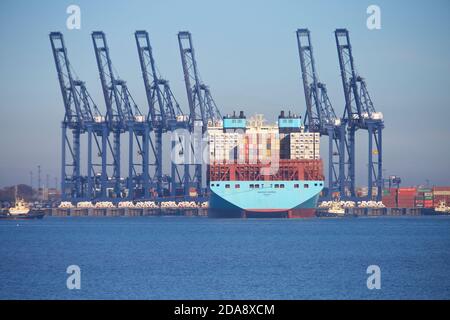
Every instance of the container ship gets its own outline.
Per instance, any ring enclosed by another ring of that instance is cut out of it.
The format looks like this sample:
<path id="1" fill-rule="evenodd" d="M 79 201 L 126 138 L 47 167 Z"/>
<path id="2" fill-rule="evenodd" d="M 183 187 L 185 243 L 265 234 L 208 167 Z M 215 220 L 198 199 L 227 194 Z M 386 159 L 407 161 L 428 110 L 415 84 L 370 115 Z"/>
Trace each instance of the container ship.
<path id="1" fill-rule="evenodd" d="M 209 161 L 207 174 L 210 197 L 208 213 L 208 217 L 223 218 L 281 217 L 290 218 L 314 217 L 317 205 L 318 197 L 324 186 L 323 165 L 320 155 L 320 137 L 318 133 L 305 132 L 301 117 L 294 114 L 281 112 L 276 123 L 271 125 L 267 125 L 262 115 L 257 115 L 247 120 L 242 110 L 239 115 L 226 116 L 220 121 L 208 124 Z"/>

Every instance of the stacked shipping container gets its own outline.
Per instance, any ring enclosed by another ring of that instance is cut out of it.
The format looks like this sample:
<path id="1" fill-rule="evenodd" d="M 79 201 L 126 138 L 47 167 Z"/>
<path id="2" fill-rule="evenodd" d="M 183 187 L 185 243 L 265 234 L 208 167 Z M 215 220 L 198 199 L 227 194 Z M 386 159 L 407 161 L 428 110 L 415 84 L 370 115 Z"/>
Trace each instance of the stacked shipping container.
<path id="1" fill-rule="evenodd" d="M 410 208 L 415 206 L 416 188 L 412 187 L 410 188 L 399 188 L 397 191 L 397 203 L 398 207 L 403 208 Z"/>
<path id="2" fill-rule="evenodd" d="M 312 160 L 320 158 L 320 137 L 319 133 L 294 132 L 289 134 L 290 142 L 290 159 L 303 159 Z"/>
<path id="3" fill-rule="evenodd" d="M 209 143 L 210 161 L 227 161 L 231 159 L 236 159 L 238 154 L 238 150 L 240 135 L 237 133 L 232 133 L 224 134 L 221 132 L 213 132 L 209 134 Z"/>
<path id="4" fill-rule="evenodd" d="M 417 188 L 413 187 L 405 188 L 398 188 L 385 189 L 383 192 L 382 202 L 387 207 L 407 207 L 430 208 L 437 207 L 443 201 L 445 205 L 450 206 L 450 187 L 446 186 L 441 187 L 425 188 L 421 187 Z"/>
<path id="5" fill-rule="evenodd" d="M 263 121 L 249 120 L 249 123 L 258 126 L 248 126 L 245 131 L 228 132 L 219 127 L 216 128 L 212 127 L 208 127 L 209 145 L 209 158 L 211 163 L 216 162 L 225 162 L 232 163 L 236 161 L 239 163 L 248 163 L 269 162 L 273 159 L 312 160 L 320 160 L 320 134 L 316 133 L 302 132 L 304 128 L 298 128 L 299 132 L 286 132 L 280 133 L 278 126 L 264 126 Z"/>
<path id="6" fill-rule="evenodd" d="M 431 188 L 419 188 L 418 187 L 416 196 L 415 205 L 416 207 L 431 208 L 433 207 L 433 193 Z"/>
<path id="7" fill-rule="evenodd" d="M 260 132 L 249 130 L 245 133 L 234 133 L 215 131 L 210 129 L 208 133 L 209 137 L 209 158 L 210 162 L 245 163 L 270 162 L 273 158 L 278 159 L 280 152 L 280 144 L 279 133 L 271 128 Z"/>
<path id="8" fill-rule="evenodd" d="M 285 117 L 283 112 L 279 118 L 279 125 L 266 125 L 262 116 L 258 115 L 248 120 L 242 114 L 238 117 L 234 116 L 224 117 L 223 125 L 217 124 L 209 125 L 208 130 L 209 156 L 209 173 L 211 181 L 220 180 L 260 180 L 300 179 L 315 180 L 323 180 L 322 163 L 320 159 L 320 133 L 305 133 L 299 117 L 291 116 Z"/>
<path id="9" fill-rule="evenodd" d="M 305 160 L 315 160 L 320 159 L 320 133 L 298 132 L 293 132 L 285 134 L 280 134 L 280 159 Z"/>
<path id="10" fill-rule="evenodd" d="M 385 189 L 383 192 L 382 201 L 385 206 L 389 208 L 392 208 L 397 207 L 397 189 L 395 188 L 391 188 L 389 189 Z"/>

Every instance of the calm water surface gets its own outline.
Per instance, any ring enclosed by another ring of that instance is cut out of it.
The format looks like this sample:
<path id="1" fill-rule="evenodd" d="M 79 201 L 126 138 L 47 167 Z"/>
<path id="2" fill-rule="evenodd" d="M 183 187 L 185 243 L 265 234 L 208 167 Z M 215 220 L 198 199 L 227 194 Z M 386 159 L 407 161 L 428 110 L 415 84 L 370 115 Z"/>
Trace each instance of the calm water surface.
<path id="1" fill-rule="evenodd" d="M 216 220 L 204 218 L 168 217 L 102 218 L 65 218 L 47 217 L 40 221 L 0 221 L 0 299 L 352 299 L 450 299 L 450 217 L 388 217 L 347 219 L 269 220 Z M 81 290 L 68 290 L 66 286 L 66 267 L 74 264 L 81 268 Z M 366 268 L 370 265 L 378 265 L 381 269 L 381 290 L 368 290 Z"/>

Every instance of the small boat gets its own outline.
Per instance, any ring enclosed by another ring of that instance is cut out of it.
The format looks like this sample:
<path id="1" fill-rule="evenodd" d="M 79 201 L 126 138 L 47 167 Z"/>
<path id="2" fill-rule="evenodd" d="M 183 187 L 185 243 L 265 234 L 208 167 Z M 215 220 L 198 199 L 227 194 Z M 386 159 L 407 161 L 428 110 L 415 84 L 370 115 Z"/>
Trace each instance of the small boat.
<path id="1" fill-rule="evenodd" d="M 45 216 L 45 212 L 41 210 L 37 209 L 30 209 L 30 208 L 23 199 L 17 199 L 17 196 L 16 197 L 15 206 L 10 208 L 0 214 L 0 219 L 14 220 L 29 219 L 41 219 Z M 17 195 L 17 190 L 15 194 Z"/>
<path id="2" fill-rule="evenodd" d="M 450 213 L 450 207 L 446 206 L 446 202 L 442 201 L 441 201 L 438 206 L 434 208 L 435 212 L 441 214 Z"/>

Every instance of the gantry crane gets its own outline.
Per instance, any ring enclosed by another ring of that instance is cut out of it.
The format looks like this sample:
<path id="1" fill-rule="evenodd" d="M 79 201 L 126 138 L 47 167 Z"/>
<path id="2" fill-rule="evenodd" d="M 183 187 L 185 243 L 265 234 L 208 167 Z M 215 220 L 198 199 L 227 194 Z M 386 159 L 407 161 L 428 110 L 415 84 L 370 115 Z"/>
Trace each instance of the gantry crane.
<path id="1" fill-rule="evenodd" d="M 221 114 L 211 95 L 209 88 L 201 81 L 196 62 L 192 39 L 190 32 L 186 31 L 182 31 L 178 33 L 178 39 L 184 76 L 189 108 L 189 128 L 194 135 L 192 148 L 195 160 L 195 173 L 193 177 L 190 177 L 189 166 L 185 166 L 184 181 L 185 193 L 187 193 L 187 188 L 194 183 L 199 191 L 202 185 L 202 135 L 207 129 L 208 121 L 212 121 L 221 120 Z"/>
<path id="2" fill-rule="evenodd" d="M 345 100 L 345 109 L 343 118 L 345 123 L 348 128 L 348 140 L 347 152 L 349 156 L 346 165 L 346 186 L 351 197 L 356 197 L 356 192 L 355 188 L 356 184 L 355 164 L 356 162 L 355 139 L 357 130 L 362 129 L 368 131 L 368 199 L 373 199 L 373 187 L 377 187 L 377 200 L 381 200 L 382 186 L 383 182 L 382 173 L 382 130 L 384 127 L 383 117 L 381 113 L 376 111 L 368 92 L 365 80 L 356 73 L 348 29 L 335 29 L 335 36 Z M 373 156 L 376 156 L 375 161 Z"/>
<path id="3" fill-rule="evenodd" d="M 92 162 L 92 146 L 94 141 L 98 152 L 97 153 L 101 158 L 102 176 L 102 180 L 107 180 L 103 175 L 106 171 L 106 157 L 108 137 L 107 127 L 103 117 L 89 94 L 83 81 L 74 78 L 68 56 L 62 32 L 51 32 L 49 36 L 61 91 L 65 108 L 65 115 L 62 124 L 62 138 L 61 191 L 63 199 L 72 198 L 79 200 L 84 199 L 91 199 L 96 197 L 97 184 L 95 166 L 99 165 Z M 81 175 L 80 150 L 80 135 L 88 132 L 87 177 Z M 69 149 L 72 161 L 67 164 L 66 157 L 66 150 Z M 73 137 L 71 144 L 67 135 L 67 129 L 72 130 Z M 72 174 L 68 175 L 68 167 L 72 167 Z M 101 194 L 106 193 L 106 188 L 101 188 Z M 96 136 L 100 136 L 102 140 L 101 145 Z"/>
<path id="4" fill-rule="evenodd" d="M 123 189 L 120 170 L 121 134 L 128 132 L 128 176 L 127 180 L 128 198 L 131 199 L 135 196 L 135 187 L 140 186 L 143 190 L 143 194 L 145 198 L 149 197 L 150 182 L 149 171 L 149 147 L 151 126 L 134 101 L 129 91 L 125 81 L 118 78 L 114 72 L 110 56 L 105 34 L 100 31 L 92 32 L 92 38 L 105 102 L 107 111 L 106 120 L 110 130 L 113 134 L 113 139 L 114 169 L 113 178 L 114 192 L 116 197 L 123 197 L 122 193 Z M 142 158 L 140 163 L 135 163 L 134 156 L 134 138 L 136 138 L 138 153 Z M 142 166 L 142 173 L 138 174 L 137 166 Z"/>
<path id="5" fill-rule="evenodd" d="M 149 116 L 155 136 L 155 141 L 157 160 L 156 174 L 157 186 L 157 190 L 160 195 L 163 193 L 163 168 L 162 164 L 163 142 L 162 136 L 164 132 L 172 132 L 179 128 L 186 128 L 188 124 L 184 120 L 183 113 L 179 105 L 172 92 L 168 81 L 160 77 L 156 67 L 155 60 L 153 56 L 152 48 L 147 31 L 141 30 L 135 32 L 135 38 L 137 47 L 141 70 L 143 77 L 149 111 Z M 171 159 L 170 191 L 172 196 L 176 196 L 176 185 L 182 185 L 182 179 L 174 159 Z M 172 150 L 174 149 L 173 140 L 172 142 Z"/>
<path id="6" fill-rule="evenodd" d="M 310 132 L 317 132 L 328 137 L 328 194 L 327 198 L 331 199 L 333 192 L 339 191 L 343 195 L 342 184 L 345 156 L 345 127 L 342 123 L 341 119 L 337 117 L 328 96 L 326 86 L 318 80 L 312 48 L 310 31 L 307 29 L 298 29 L 296 33 L 302 76 L 306 105 L 306 110 L 304 120 L 306 130 Z M 334 161 L 336 155 L 339 161 Z"/>

